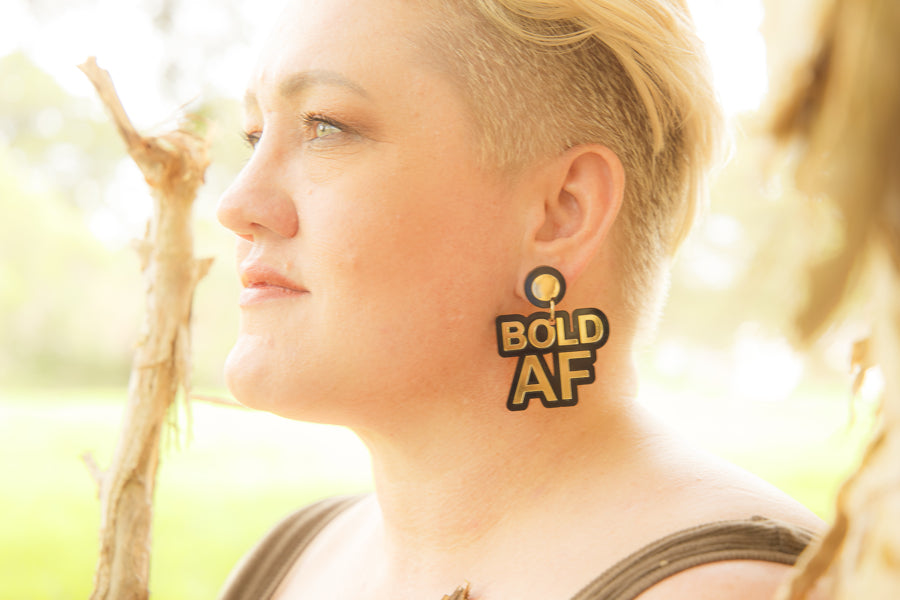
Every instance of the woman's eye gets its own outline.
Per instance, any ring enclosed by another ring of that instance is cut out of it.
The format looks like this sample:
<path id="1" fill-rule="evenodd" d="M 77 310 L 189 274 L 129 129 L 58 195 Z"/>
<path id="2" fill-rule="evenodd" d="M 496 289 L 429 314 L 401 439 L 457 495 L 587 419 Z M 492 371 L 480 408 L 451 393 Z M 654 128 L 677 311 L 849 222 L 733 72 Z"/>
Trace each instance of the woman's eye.
<path id="1" fill-rule="evenodd" d="M 314 138 L 318 139 L 342 132 L 341 128 L 331 123 L 319 120 L 314 122 Z"/>
<path id="2" fill-rule="evenodd" d="M 246 132 L 246 131 L 241 134 L 246 143 L 251 149 L 255 149 L 258 143 L 261 138 L 262 132 Z"/>

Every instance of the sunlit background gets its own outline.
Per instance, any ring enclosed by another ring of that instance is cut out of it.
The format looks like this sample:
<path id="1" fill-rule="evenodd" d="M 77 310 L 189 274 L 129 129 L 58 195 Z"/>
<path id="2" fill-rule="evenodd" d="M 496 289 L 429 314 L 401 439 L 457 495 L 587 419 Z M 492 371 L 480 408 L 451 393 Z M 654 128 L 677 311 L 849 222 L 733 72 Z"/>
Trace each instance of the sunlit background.
<path id="1" fill-rule="evenodd" d="M 231 259 L 232 238 L 214 222 L 214 202 L 248 156 L 240 141 L 237 102 L 264 33 L 277 15 L 277 2 L 198 0 L 3 0 L 0 10 L 0 352 L 0 598 L 86 598 L 91 587 L 99 513 L 93 485 L 79 455 L 90 450 L 104 466 L 115 442 L 142 306 L 142 287 L 137 260 L 127 243 L 141 235 L 150 204 L 141 175 L 126 156 L 87 80 L 75 67 L 92 54 L 109 71 L 134 122 L 145 132 L 161 131 L 175 122 L 182 106 L 203 111 L 213 125 L 213 164 L 196 207 L 198 255 L 217 257 L 212 273 L 199 285 L 194 312 L 194 390 L 200 397 L 225 397 L 220 370 L 236 328 L 237 283 Z M 855 461 L 879 385 L 872 377 L 855 404 L 850 403 L 849 343 L 866 333 L 849 324 L 828 333 L 824 342 L 801 355 L 786 340 L 791 314 L 805 299 L 799 267 L 835 247 L 834 216 L 820 203 L 798 197 L 785 170 L 772 162 L 772 146 L 760 135 L 769 90 L 782 84 L 813 31 L 804 2 L 692 0 L 697 25 L 708 46 L 723 103 L 734 125 L 734 157 L 718 178 L 708 212 L 676 263 L 670 300 L 657 340 L 642 353 L 642 400 L 696 442 L 778 484 L 828 519 L 835 487 Z M 316 497 L 370 486 L 365 452 L 349 433 L 335 428 L 306 425 L 195 400 L 191 440 L 172 434 L 158 484 L 151 592 L 159 600 L 212 597 L 237 557 L 280 515 Z"/>

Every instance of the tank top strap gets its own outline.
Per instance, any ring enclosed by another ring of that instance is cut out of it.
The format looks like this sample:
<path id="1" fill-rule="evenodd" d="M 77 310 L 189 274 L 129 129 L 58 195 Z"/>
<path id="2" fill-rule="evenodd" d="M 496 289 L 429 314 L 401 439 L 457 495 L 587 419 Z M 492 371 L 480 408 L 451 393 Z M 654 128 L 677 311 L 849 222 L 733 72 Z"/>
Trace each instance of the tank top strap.
<path id="1" fill-rule="evenodd" d="M 673 575 L 696 566 L 719 561 L 742 560 L 755 560 L 794 565 L 799 555 L 814 537 L 809 530 L 772 519 L 753 517 L 745 520 L 715 522 L 694 527 L 671 534 L 652 543 L 631 554 L 610 568 L 580 591 L 570 600 L 633 600 L 652 586 Z"/>
<path id="2" fill-rule="evenodd" d="M 362 495 L 328 498 L 303 508 L 291 514 L 276 524 L 239 562 L 232 571 L 222 588 L 217 600 L 265 600 L 270 599 L 295 562 L 310 543 L 335 517 L 360 500 Z"/>

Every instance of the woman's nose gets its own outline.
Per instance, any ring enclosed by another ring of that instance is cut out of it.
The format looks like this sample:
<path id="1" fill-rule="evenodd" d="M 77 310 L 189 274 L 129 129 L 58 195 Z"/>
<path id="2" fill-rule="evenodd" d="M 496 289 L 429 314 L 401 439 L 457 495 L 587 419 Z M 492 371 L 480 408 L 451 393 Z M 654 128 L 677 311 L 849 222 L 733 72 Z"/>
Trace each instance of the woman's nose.
<path id="1" fill-rule="evenodd" d="M 291 238 L 297 234 L 299 226 L 297 210 L 290 194 L 281 184 L 273 168 L 268 168 L 262 157 L 255 156 L 221 197 L 217 207 L 217 218 L 221 224 L 246 240 L 253 241 L 269 232 L 284 238 Z"/>

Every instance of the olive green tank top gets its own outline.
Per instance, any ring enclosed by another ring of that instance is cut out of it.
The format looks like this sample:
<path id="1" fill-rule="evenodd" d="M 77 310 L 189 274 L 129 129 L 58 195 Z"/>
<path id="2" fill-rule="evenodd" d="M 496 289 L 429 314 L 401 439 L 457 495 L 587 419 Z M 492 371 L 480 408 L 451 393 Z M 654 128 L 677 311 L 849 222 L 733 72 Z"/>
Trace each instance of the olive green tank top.
<path id="1" fill-rule="evenodd" d="M 754 517 L 745 520 L 723 521 L 701 525 L 674 533 L 648 545 L 621 560 L 577 593 L 571 600 L 632 600 L 663 579 L 690 568 L 711 562 L 734 560 L 756 560 L 793 565 L 798 556 L 813 538 L 811 532 L 799 527 L 761 517 Z M 232 572 L 219 595 L 219 600 L 269 600 L 305 549 L 320 531 L 339 514 L 359 500 L 359 496 L 326 499 L 297 511 L 280 522 L 241 560 Z"/>

